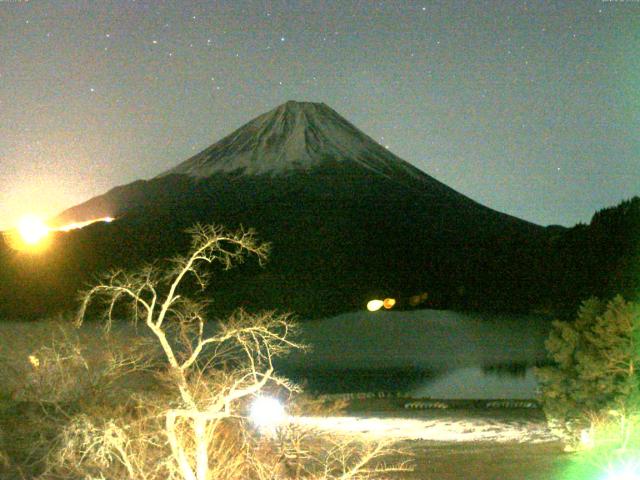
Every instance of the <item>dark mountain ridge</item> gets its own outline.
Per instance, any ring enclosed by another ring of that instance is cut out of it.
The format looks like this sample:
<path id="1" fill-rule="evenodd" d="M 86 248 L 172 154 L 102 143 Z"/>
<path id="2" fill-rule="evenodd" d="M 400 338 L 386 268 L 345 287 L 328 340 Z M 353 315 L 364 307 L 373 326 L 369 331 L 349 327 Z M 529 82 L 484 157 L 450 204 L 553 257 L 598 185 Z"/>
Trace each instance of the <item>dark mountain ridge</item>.
<path id="1" fill-rule="evenodd" d="M 111 224 L 95 224 L 83 229 L 58 235 L 46 255 L 31 257 L 1 249 L 2 285 L 13 285 L 0 292 L 0 315 L 40 315 L 74 306 L 74 292 L 98 272 L 117 266 L 131 267 L 187 251 L 189 240 L 183 231 L 197 222 L 252 227 L 274 247 L 265 270 L 250 264 L 216 277 L 207 294 L 215 300 L 214 307 L 221 313 L 240 305 L 253 309 L 268 308 L 293 311 L 304 317 L 318 317 L 362 308 L 368 299 L 381 296 L 398 297 L 398 308 L 409 307 L 411 296 L 428 293 L 420 307 L 483 310 L 526 311 L 550 304 L 554 280 L 548 265 L 556 266 L 550 240 L 561 234 L 557 228 L 547 229 L 482 206 L 398 158 L 323 104 L 288 102 L 244 125 L 212 146 L 157 177 L 118 187 L 62 213 L 54 222 L 62 224 L 106 216 L 117 217 Z"/>

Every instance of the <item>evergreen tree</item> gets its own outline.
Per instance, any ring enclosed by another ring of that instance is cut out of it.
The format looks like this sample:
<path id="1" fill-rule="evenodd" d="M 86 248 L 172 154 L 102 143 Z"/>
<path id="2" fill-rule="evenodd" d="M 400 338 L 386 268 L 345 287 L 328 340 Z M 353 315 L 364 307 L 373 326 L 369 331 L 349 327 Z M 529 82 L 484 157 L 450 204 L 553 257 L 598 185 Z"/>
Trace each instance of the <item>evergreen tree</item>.
<path id="1" fill-rule="evenodd" d="M 541 401 L 551 428 L 563 438 L 569 446 L 575 443 L 584 429 L 592 427 L 592 420 L 611 410 L 627 411 L 635 406 L 640 395 L 638 371 L 640 364 L 640 305 L 625 301 L 621 296 L 617 296 L 607 303 L 594 298 L 585 301 L 579 309 L 577 319 L 572 322 L 555 321 L 549 337 L 545 343 L 552 365 L 538 369 L 537 373 L 540 384 Z"/>

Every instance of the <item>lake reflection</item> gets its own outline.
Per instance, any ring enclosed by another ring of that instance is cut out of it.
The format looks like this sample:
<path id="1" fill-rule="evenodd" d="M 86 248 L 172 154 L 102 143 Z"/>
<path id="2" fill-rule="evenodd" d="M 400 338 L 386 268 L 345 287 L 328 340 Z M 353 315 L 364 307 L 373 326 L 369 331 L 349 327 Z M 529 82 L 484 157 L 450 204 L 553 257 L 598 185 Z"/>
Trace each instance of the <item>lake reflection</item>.
<path id="1" fill-rule="evenodd" d="M 421 397 L 458 399 L 475 398 L 531 398 L 535 397 L 536 383 L 531 366 L 541 363 L 546 359 L 544 343 L 550 329 L 550 320 L 544 316 L 526 315 L 493 315 L 431 310 L 420 311 L 354 312 L 326 319 L 303 323 L 300 340 L 312 348 L 309 352 L 295 352 L 288 358 L 281 361 L 281 367 L 294 372 L 296 378 L 306 378 L 310 387 L 324 392 L 351 391 L 378 391 L 399 390 Z"/>
<path id="2" fill-rule="evenodd" d="M 536 397 L 537 382 L 532 368 L 527 368 L 521 373 L 500 373 L 488 371 L 484 368 L 477 366 L 471 366 L 450 371 L 432 380 L 428 380 L 408 392 L 411 397 L 422 398 L 428 397 L 440 399 L 531 399 Z"/>

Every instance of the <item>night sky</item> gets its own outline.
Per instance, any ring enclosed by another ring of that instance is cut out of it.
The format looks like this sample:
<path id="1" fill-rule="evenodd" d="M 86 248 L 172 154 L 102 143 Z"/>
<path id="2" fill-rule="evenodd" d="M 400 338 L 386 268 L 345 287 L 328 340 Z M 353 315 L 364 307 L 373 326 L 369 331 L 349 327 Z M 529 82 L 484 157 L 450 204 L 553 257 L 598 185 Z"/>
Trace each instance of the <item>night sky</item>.
<path id="1" fill-rule="evenodd" d="M 24 213 L 51 215 L 120 184 L 157 175 L 216 141 L 259 114 L 291 99 L 326 103 L 391 151 L 458 191 L 490 207 L 536 223 L 571 225 L 589 220 L 594 211 L 640 193 L 640 1 L 568 1 L 424 2 L 323 1 L 295 2 L 94 0 L 0 0 L 0 228 L 8 228 Z"/>

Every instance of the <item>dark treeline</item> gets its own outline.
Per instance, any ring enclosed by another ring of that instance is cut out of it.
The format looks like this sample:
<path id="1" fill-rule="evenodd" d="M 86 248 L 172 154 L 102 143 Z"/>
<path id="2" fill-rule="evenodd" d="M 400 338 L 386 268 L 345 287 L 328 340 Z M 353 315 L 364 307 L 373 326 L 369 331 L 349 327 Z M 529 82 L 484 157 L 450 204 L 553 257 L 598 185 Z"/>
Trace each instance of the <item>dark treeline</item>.
<path id="1" fill-rule="evenodd" d="M 305 320 L 361 309 L 370 298 L 392 296 L 397 299 L 396 309 L 428 308 L 482 311 L 540 312 L 571 317 L 581 301 L 591 296 L 610 298 L 619 293 L 629 299 L 637 298 L 640 284 L 640 197 L 597 212 L 589 225 L 579 224 L 572 228 L 525 226 L 496 221 L 482 211 L 466 212 L 456 225 L 455 211 L 422 211 L 398 192 L 386 187 L 385 204 L 373 213 L 365 200 L 346 211 L 336 199 L 323 194 L 300 201 L 299 190 L 277 200 L 288 209 L 270 208 L 269 202 L 259 201 L 260 208 L 235 209 L 221 201 L 189 204 L 189 198 L 202 198 L 202 191 L 182 195 L 181 215 L 147 206 L 110 224 L 96 224 L 78 231 L 57 234 L 48 252 L 38 255 L 16 252 L 4 244 L 0 248 L 0 318 L 28 319 L 41 317 L 76 308 L 78 290 L 96 282 L 97 274 L 119 265 L 130 268 L 176 255 L 189 249 L 189 238 L 183 231 L 194 223 L 213 218 L 232 229 L 241 224 L 255 227 L 260 237 L 274 245 L 269 262 L 264 269 L 250 262 L 224 275 L 215 276 L 207 294 L 213 299 L 214 316 L 222 316 L 234 308 L 291 310 Z M 307 210 L 294 208 L 297 203 L 312 205 L 313 211 L 323 212 L 314 217 Z M 408 212 L 404 220 L 388 222 L 398 211 Z M 402 233 L 418 221 L 428 226 L 411 230 L 410 236 Z M 236 189 L 256 192 L 255 186 L 238 184 Z"/>
<path id="2" fill-rule="evenodd" d="M 619 294 L 629 300 L 636 300 L 640 294 L 640 197 L 634 197 L 613 207 L 602 209 L 594 214 L 589 225 L 579 224 L 567 230 L 559 232 L 551 238 L 550 250 L 554 256 L 550 270 L 552 285 L 550 301 L 552 306 L 570 316 L 574 315 L 577 306 L 584 300 L 593 296 L 608 300 Z"/>

